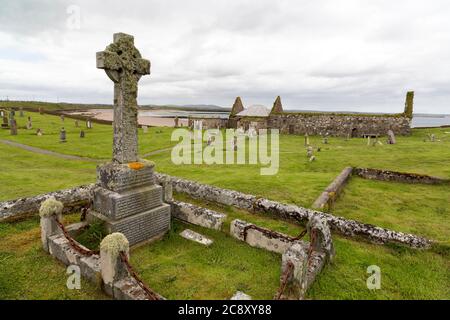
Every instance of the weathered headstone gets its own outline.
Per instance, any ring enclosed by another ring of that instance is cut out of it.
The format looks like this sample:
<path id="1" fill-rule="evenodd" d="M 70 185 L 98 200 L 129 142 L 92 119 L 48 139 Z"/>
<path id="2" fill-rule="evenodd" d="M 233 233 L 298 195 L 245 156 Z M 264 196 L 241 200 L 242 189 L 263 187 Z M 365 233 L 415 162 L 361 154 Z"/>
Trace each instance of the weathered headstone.
<path id="1" fill-rule="evenodd" d="M 43 134 L 42 130 L 39 128 L 37 128 L 36 135 L 38 136 L 42 136 Z"/>
<path id="2" fill-rule="evenodd" d="M 85 132 L 86 131 L 82 130 L 80 132 L 80 138 L 84 138 L 85 136 Z"/>
<path id="3" fill-rule="evenodd" d="M 144 126 L 146 125 L 142 126 L 143 132 L 143 133 L 147 134 L 145 133 L 148 133 L 148 126 Z"/>
<path id="4" fill-rule="evenodd" d="M 15 119 L 11 118 L 13 119 L 10 119 L 10 134 L 13 135 L 17 135 L 18 133 L 17 127 L 17 123 Z"/>
<path id="5" fill-rule="evenodd" d="M 5 111 L 2 118 L 3 120 L 1 127 L 4 129 L 8 129 L 9 127 L 9 122 L 8 117 Z"/>
<path id="6" fill-rule="evenodd" d="M 66 129 L 65 131 L 64 126 L 60 131 L 60 141 L 61 143 L 65 143 L 66 141 Z"/>
<path id="7" fill-rule="evenodd" d="M 305 146 L 309 146 L 309 137 L 308 133 L 305 133 L 304 140 L 304 144 Z"/>
<path id="8" fill-rule="evenodd" d="M 387 143 L 390 144 L 396 144 L 396 138 L 394 132 L 391 130 L 389 130 L 387 134 L 388 135 L 388 139 Z"/>
<path id="9" fill-rule="evenodd" d="M 87 120 L 86 122 L 86 126 L 88 129 L 92 129 L 92 121 L 91 120 Z"/>
<path id="10" fill-rule="evenodd" d="M 310 158 L 313 156 L 313 148 L 312 146 L 308 146 L 307 149 L 307 157 Z"/>
<path id="11" fill-rule="evenodd" d="M 30 118 L 30 116 L 27 122 L 26 128 L 27 130 L 31 130 L 32 128 L 32 122 Z"/>
<path id="12" fill-rule="evenodd" d="M 138 139 L 137 104 L 138 82 L 141 76 L 150 74 L 150 61 L 141 58 L 139 51 L 134 47 L 134 38 L 128 34 L 119 33 L 114 35 L 114 42 L 103 51 L 97 53 L 97 68 L 104 69 L 109 78 L 114 82 L 113 161 L 97 168 L 97 186 L 94 190 L 93 206 L 89 211 L 88 220 L 99 220 L 103 221 L 108 232 L 120 232 L 124 234 L 131 245 L 160 236 L 167 232 L 170 226 L 170 206 L 162 202 L 162 187 L 155 184 L 154 171 L 154 164 L 138 158 Z"/>

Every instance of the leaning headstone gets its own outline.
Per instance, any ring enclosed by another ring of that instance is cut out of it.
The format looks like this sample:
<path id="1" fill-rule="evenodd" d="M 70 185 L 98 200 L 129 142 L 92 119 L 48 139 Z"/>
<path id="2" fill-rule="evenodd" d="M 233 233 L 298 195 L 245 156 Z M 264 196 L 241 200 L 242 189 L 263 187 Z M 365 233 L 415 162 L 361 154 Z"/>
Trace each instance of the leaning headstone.
<path id="1" fill-rule="evenodd" d="M 114 35 L 114 42 L 103 51 L 97 53 L 97 68 L 104 69 L 107 75 L 114 83 L 113 158 L 111 162 L 97 167 L 97 186 L 93 191 L 93 204 L 87 215 L 87 221 L 102 221 L 107 231 L 123 233 L 131 245 L 159 237 L 165 234 L 170 229 L 170 205 L 162 203 L 162 187 L 155 184 L 154 169 L 154 163 L 138 158 L 138 108 L 137 104 L 138 82 L 143 75 L 150 74 L 150 61 L 141 58 L 141 55 L 134 45 L 134 38 L 128 34 L 119 33 Z"/>
<path id="2" fill-rule="evenodd" d="M 85 137 L 85 133 L 84 130 L 81 130 L 80 133 L 80 138 L 84 138 Z"/>
<path id="3" fill-rule="evenodd" d="M 60 131 L 60 142 L 65 143 L 66 141 L 66 132 L 64 128 L 63 127 Z"/>
<path id="4" fill-rule="evenodd" d="M 15 119 L 10 119 L 10 134 L 13 135 L 17 135 L 18 133 L 17 127 L 17 123 Z"/>
<path id="5" fill-rule="evenodd" d="M 396 144 L 396 138 L 394 132 L 391 130 L 390 129 L 387 133 L 388 137 L 388 139 L 387 143 L 390 144 Z"/>

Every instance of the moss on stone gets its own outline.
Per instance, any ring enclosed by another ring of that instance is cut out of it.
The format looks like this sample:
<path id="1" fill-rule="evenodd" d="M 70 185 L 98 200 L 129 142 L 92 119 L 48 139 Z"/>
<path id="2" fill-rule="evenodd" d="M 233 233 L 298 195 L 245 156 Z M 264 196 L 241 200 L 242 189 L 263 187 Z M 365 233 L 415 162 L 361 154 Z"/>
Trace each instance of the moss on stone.
<path id="1" fill-rule="evenodd" d="M 112 255 L 113 257 L 117 257 L 118 256 L 120 252 L 124 252 L 128 251 L 129 247 L 129 242 L 125 236 L 121 233 L 113 233 L 108 235 L 104 238 L 100 244 L 100 249 L 101 251 L 105 251 Z"/>
<path id="2" fill-rule="evenodd" d="M 40 207 L 39 214 L 42 217 L 49 217 L 53 215 L 57 215 L 61 214 L 64 207 L 64 206 L 61 202 L 56 200 L 55 197 L 49 197 L 48 199 L 43 202 L 42 203 Z"/>

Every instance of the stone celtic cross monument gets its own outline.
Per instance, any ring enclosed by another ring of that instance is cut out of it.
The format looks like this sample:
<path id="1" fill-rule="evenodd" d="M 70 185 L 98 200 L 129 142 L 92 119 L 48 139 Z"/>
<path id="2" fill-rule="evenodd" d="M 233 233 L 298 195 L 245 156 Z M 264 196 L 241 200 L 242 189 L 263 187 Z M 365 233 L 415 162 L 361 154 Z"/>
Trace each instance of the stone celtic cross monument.
<path id="1" fill-rule="evenodd" d="M 89 220 L 100 220 L 104 222 L 109 232 L 120 232 L 124 234 L 131 245 L 163 235 L 170 227 L 170 205 L 162 203 L 162 188 L 155 184 L 153 169 L 155 164 L 138 158 L 138 137 L 137 104 L 138 82 L 143 75 L 150 74 L 150 61 L 143 59 L 134 45 L 134 38 L 130 35 L 119 33 L 114 35 L 114 41 L 103 51 L 97 53 L 97 68 L 104 69 L 109 78 L 114 82 L 114 118 L 113 157 L 112 162 L 97 167 L 97 186 L 94 190 L 94 199 L 93 206 L 88 215 Z"/>

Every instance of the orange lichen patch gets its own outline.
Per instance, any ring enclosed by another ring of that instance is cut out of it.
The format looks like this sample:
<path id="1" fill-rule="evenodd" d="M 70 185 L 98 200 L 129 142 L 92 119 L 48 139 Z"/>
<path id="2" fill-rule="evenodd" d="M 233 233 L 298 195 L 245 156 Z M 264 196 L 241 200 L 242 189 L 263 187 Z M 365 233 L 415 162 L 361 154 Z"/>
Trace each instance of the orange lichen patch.
<path id="1" fill-rule="evenodd" d="M 143 168 L 144 168 L 145 165 L 143 163 L 139 162 L 130 162 L 132 163 L 128 163 L 128 167 L 131 169 L 135 170 L 139 170 Z"/>

